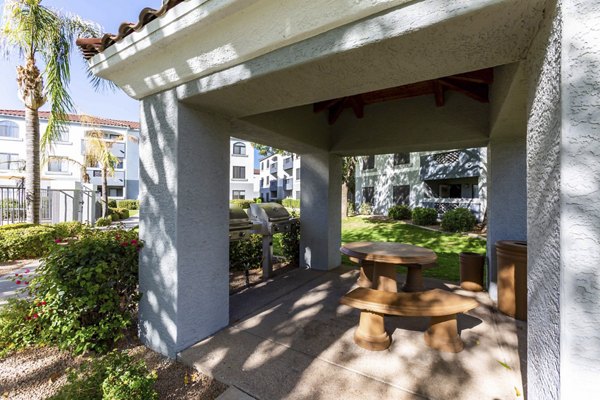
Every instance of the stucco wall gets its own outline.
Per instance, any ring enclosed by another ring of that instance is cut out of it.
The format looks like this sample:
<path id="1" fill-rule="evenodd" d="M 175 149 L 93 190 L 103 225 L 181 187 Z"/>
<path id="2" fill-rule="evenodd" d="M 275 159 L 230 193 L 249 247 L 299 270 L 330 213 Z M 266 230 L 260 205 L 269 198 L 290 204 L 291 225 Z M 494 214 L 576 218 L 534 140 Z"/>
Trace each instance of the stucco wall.
<path id="1" fill-rule="evenodd" d="M 561 316 L 559 312 L 560 274 L 560 157 L 560 26 L 559 11 L 549 7 L 544 23 L 533 44 L 527 60 L 527 68 L 531 84 L 529 96 L 527 139 L 528 228 L 530 233 L 528 240 L 528 397 L 532 399 L 555 399 L 559 397 L 560 378 L 559 374 L 560 348 L 559 324 Z"/>

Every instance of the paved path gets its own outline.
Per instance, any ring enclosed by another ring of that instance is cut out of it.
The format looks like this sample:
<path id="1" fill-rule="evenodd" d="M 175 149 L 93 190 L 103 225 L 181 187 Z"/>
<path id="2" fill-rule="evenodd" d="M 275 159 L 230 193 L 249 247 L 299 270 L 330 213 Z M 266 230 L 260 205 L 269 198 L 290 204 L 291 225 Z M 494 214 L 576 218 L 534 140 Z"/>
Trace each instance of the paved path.
<path id="1" fill-rule="evenodd" d="M 18 294 L 18 289 L 23 288 L 24 284 L 17 285 L 11 278 L 15 277 L 15 274 L 23 274 L 23 278 L 19 278 L 23 282 L 25 282 L 32 278 L 35 270 L 39 265 L 39 261 L 33 261 L 14 271 L 8 274 L 6 274 L 0 277 L 0 306 L 7 303 L 9 297 L 15 297 L 17 296 L 24 297 L 25 293 Z M 25 272 L 29 270 L 29 273 Z"/>

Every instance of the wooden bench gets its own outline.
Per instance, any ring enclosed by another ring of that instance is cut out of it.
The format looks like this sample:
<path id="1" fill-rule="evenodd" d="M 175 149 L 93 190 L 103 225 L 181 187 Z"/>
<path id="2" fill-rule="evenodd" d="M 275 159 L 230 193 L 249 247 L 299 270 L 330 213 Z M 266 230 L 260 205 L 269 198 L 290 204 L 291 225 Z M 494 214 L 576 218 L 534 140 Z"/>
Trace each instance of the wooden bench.
<path id="1" fill-rule="evenodd" d="M 361 310 L 360 321 L 354 336 L 355 343 L 368 350 L 385 350 L 390 346 L 391 339 L 384 329 L 384 314 L 391 315 L 414 317 L 431 317 L 429 327 L 424 336 L 425 341 L 428 346 L 441 351 L 457 353 L 463 350 L 464 345 L 458 334 L 457 327 L 456 315 L 475 308 L 480 304 L 474 299 L 439 289 L 435 289 L 422 292 L 405 292 L 395 293 L 359 287 L 346 294 L 340 301 L 343 304 Z"/>

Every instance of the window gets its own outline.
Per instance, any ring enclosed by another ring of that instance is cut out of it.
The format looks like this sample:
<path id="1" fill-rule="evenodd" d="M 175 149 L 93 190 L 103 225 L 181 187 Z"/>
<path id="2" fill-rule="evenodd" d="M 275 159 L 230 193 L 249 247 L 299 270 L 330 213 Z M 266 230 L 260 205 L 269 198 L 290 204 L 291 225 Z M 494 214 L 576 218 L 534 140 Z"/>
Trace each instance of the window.
<path id="1" fill-rule="evenodd" d="M 393 203 L 397 205 L 409 205 L 410 195 L 410 186 L 408 185 L 402 185 L 398 186 L 393 186 Z"/>
<path id="2" fill-rule="evenodd" d="M 363 158 L 363 164 L 362 169 L 365 170 L 370 170 L 375 168 L 375 156 L 373 155 L 369 156 L 367 156 Z"/>
<path id="3" fill-rule="evenodd" d="M 15 122 L 9 121 L 0 121 L 0 137 L 17 138 L 19 138 L 19 130 L 18 126 Z"/>
<path id="4" fill-rule="evenodd" d="M 68 172 L 68 161 L 64 159 L 56 158 L 49 158 L 48 165 L 48 172 Z"/>
<path id="5" fill-rule="evenodd" d="M 245 199 L 245 190 L 233 190 L 232 193 L 232 199 Z"/>
<path id="6" fill-rule="evenodd" d="M 395 165 L 409 164 L 410 162 L 410 153 L 398 153 L 394 154 L 394 165 L 397 166 Z"/>
<path id="7" fill-rule="evenodd" d="M 118 157 L 118 162 L 115 166 L 116 169 L 123 169 L 124 167 L 124 158 L 122 157 Z"/>
<path id="8" fill-rule="evenodd" d="M 234 166 L 233 169 L 233 179 L 245 179 L 245 167 L 241 166 Z"/>
<path id="9" fill-rule="evenodd" d="M 300 180 L 300 168 L 296 168 L 296 180 Z"/>
<path id="10" fill-rule="evenodd" d="M 270 167 L 269 166 L 269 160 L 267 160 L 266 163 L 266 168 Z"/>
<path id="11" fill-rule="evenodd" d="M 236 142 L 233 146 L 233 154 L 236 155 L 246 155 L 246 145 L 240 142 Z"/>
<path id="12" fill-rule="evenodd" d="M 374 187 L 364 187 L 363 190 L 363 203 L 366 203 L 373 204 L 374 194 Z"/>
<path id="13" fill-rule="evenodd" d="M 102 176 L 102 172 L 99 170 L 94 170 L 93 173 L 93 177 L 100 177 Z"/>
<path id="14" fill-rule="evenodd" d="M 69 142 L 69 132 L 68 128 L 63 127 L 58 131 L 58 135 L 55 141 L 58 142 Z"/>
<path id="15" fill-rule="evenodd" d="M 123 188 L 117 187 L 109 187 L 108 190 L 108 196 L 111 197 L 123 197 Z"/>
<path id="16" fill-rule="evenodd" d="M 0 153 L 0 170 L 19 170 L 21 165 L 21 161 L 18 158 L 18 154 L 10 153 Z"/>

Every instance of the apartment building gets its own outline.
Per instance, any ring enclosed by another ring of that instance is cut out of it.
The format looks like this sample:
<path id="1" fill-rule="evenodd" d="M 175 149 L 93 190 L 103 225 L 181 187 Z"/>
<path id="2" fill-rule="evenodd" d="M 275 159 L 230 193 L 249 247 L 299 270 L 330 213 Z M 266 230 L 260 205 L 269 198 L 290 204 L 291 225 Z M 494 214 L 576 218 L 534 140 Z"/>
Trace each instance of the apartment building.
<path id="1" fill-rule="evenodd" d="M 357 210 L 363 202 L 372 204 L 374 213 L 385 215 L 391 206 L 401 204 L 417 207 L 435 208 L 440 215 L 451 209 L 462 207 L 470 209 L 480 222 L 485 215 L 487 186 L 486 182 L 487 148 L 471 148 L 467 149 L 439 152 L 403 153 L 376 155 L 362 157 L 356 169 L 356 204 Z"/>
<path id="2" fill-rule="evenodd" d="M 110 198 L 121 199 L 136 199 L 139 194 L 139 156 L 138 152 L 139 122 L 126 121 L 78 115 L 68 115 L 68 122 L 59 139 L 54 142 L 48 152 L 47 162 L 41 166 L 41 188 L 68 190 L 81 188 L 82 180 L 81 167 L 77 164 L 84 164 L 85 143 L 84 138 L 89 131 L 101 131 L 107 141 L 111 141 L 111 152 L 120 160 L 113 176 L 108 178 L 108 194 Z M 26 151 L 24 110 L 0 110 L 0 186 L 16 186 L 23 182 Z M 86 169 L 92 185 L 97 185 L 97 190 L 101 193 L 101 170 L 96 166 L 91 166 Z M 40 112 L 40 132 L 44 132 L 47 127 L 49 112 Z"/>
<path id="3" fill-rule="evenodd" d="M 260 198 L 264 201 L 273 201 L 288 198 L 300 199 L 300 177 L 301 167 L 300 156 L 288 152 L 283 154 L 274 154 L 266 157 L 260 160 L 259 169 L 259 178 Z"/>
<path id="4" fill-rule="evenodd" d="M 252 199 L 258 197 L 258 176 L 254 167 L 255 155 L 252 143 L 232 137 L 230 140 L 230 199 Z"/>

